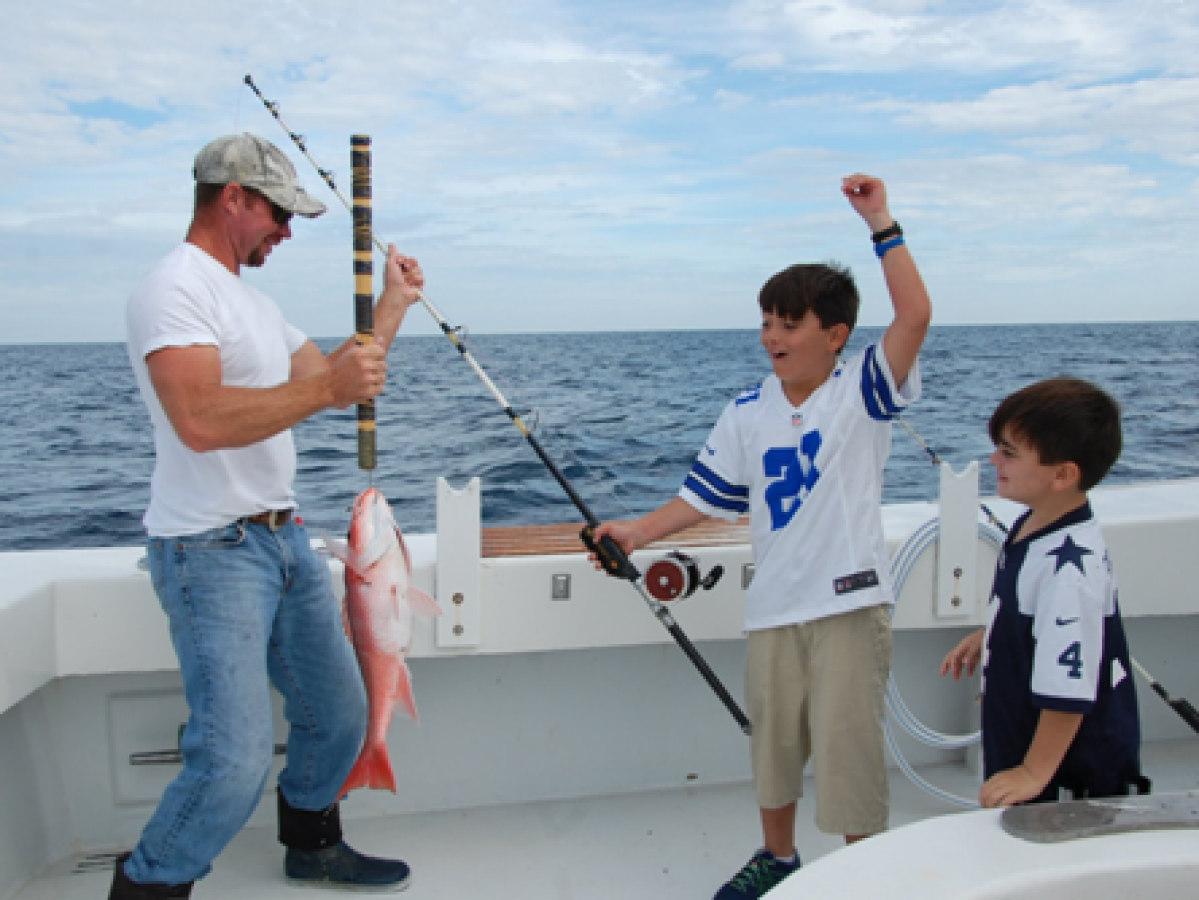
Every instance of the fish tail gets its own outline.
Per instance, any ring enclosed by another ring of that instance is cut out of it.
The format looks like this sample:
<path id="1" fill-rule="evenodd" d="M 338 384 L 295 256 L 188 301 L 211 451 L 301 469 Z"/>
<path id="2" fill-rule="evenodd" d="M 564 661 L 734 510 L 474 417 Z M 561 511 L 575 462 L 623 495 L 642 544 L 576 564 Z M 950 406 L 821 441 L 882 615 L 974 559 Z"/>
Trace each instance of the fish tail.
<path id="1" fill-rule="evenodd" d="M 396 781 L 387 751 L 386 743 L 379 745 L 369 745 L 364 748 L 349 774 L 341 792 L 342 798 L 353 790 L 360 787 L 389 790 L 396 794 Z"/>

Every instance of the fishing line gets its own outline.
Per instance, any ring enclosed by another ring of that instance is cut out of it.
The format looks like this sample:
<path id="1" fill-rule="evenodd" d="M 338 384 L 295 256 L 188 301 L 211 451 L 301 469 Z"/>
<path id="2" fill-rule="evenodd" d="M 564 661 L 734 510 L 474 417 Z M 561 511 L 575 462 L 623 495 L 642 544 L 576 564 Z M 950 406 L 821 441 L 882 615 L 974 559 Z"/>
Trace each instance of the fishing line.
<path id="1" fill-rule="evenodd" d="M 578 423 L 569 419 L 564 423 L 555 422 L 549 414 L 544 413 L 539 407 L 526 405 L 518 409 L 518 413 L 526 422 L 531 432 L 540 438 L 544 444 L 555 450 L 558 457 L 566 457 L 568 464 L 572 462 L 584 472 L 581 478 L 609 497 L 627 518 L 636 515 L 614 490 L 618 483 L 616 477 L 601 475 L 583 461 L 574 450 L 569 441 L 569 429 Z M 523 395 L 527 396 L 531 393 L 518 376 L 508 374 L 503 367 L 475 343 L 471 351 L 508 396 Z M 469 326 L 458 326 L 456 330 L 463 341 L 470 336 Z"/>
<path id="2" fill-rule="evenodd" d="M 629 581 L 638 592 L 650 610 L 672 637 L 737 722 L 743 732 L 748 735 L 751 730 L 751 724 L 735 700 L 683 631 L 668 608 L 652 596 L 647 588 L 642 575 L 617 543 L 608 535 L 597 542 L 594 532 L 600 521 L 553 460 L 547 454 L 529 427 L 476 360 L 460 337 L 459 330 L 451 327 L 423 293 L 418 290 L 418 298 L 463 359 L 468 363 L 587 522 L 579 536 L 608 574 Z M 353 212 L 351 205 L 336 187 L 331 172 L 322 168 L 308 152 L 304 138 L 291 130 L 281 118 L 277 103 L 267 101 L 248 73 L 243 81 L 256 95 L 346 208 Z M 386 249 L 378 237 L 372 233 L 373 243 L 386 255 Z"/>
<path id="3" fill-rule="evenodd" d="M 568 426 L 551 423 L 542 425 L 540 433 L 564 456 L 582 470 L 584 479 L 602 493 L 618 507 L 625 517 L 631 518 L 637 515 L 622 499 L 615 490 L 619 483 L 616 475 L 599 472 L 588 465 L 575 451 L 569 442 Z"/>
<path id="4" fill-rule="evenodd" d="M 901 415 L 896 415 L 895 419 L 901 424 L 930 458 L 934 465 L 940 466 L 945 463 L 938 455 Z M 985 503 L 980 502 L 979 505 L 991 524 L 1004 534 L 1008 534 L 1008 528 L 990 509 Z"/>
<path id="5" fill-rule="evenodd" d="M 520 413 L 534 434 L 556 451 L 556 456 L 565 457 L 568 464 L 572 463 L 583 471 L 582 479 L 606 495 L 622 512 L 626 518 L 636 515 L 615 491 L 620 481 L 613 475 L 603 475 L 585 463 L 575 451 L 570 441 L 570 432 L 578 432 L 578 422 L 567 417 L 561 422 L 555 421 L 553 416 L 536 406 L 526 406 Z M 500 384 L 516 384 L 517 388 L 508 390 L 509 396 L 515 393 L 530 396 L 533 392 L 529 391 L 518 376 L 505 377 L 504 369 L 475 345 L 472 351 L 489 372 L 496 373 L 493 377 Z M 469 337 L 469 329 L 463 325 L 459 330 L 461 337 Z"/>
<path id="6" fill-rule="evenodd" d="M 239 90 L 237 93 L 235 108 L 235 113 L 234 132 L 241 132 L 240 122 L 240 118 L 242 95 Z"/>

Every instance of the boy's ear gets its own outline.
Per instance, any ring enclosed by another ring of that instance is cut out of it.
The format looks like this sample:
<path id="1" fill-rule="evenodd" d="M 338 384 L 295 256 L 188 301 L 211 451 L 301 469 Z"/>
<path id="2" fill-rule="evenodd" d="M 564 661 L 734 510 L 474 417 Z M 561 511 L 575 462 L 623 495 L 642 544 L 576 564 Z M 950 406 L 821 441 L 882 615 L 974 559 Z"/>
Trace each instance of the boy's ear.
<path id="1" fill-rule="evenodd" d="M 1081 481 L 1081 468 L 1072 460 L 1054 465 L 1053 486 L 1054 490 L 1062 490 L 1079 489 Z"/>
<path id="2" fill-rule="evenodd" d="M 827 330 L 831 348 L 834 353 L 840 353 L 843 349 L 848 340 L 850 332 L 849 326 L 843 322 L 830 326 Z"/>

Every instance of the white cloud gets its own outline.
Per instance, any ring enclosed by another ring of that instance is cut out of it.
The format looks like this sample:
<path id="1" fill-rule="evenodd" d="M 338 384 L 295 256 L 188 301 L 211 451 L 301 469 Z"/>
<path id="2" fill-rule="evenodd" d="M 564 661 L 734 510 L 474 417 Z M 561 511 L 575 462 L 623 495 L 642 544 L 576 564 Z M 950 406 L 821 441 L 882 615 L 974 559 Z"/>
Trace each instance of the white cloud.
<path id="1" fill-rule="evenodd" d="M 950 0 L 741 0 L 727 17 L 737 35 L 732 56 L 743 64 L 766 59 L 776 68 L 778 54 L 785 54 L 792 64 L 819 70 L 851 73 L 901 71 L 914 68 L 957 71 L 971 77 L 983 72 L 1025 68 L 1035 72 L 1066 70 L 1081 78 L 1097 78 L 1147 68 L 1193 71 L 1197 29 L 1194 10 L 1183 0 L 1155 0 L 1134 4 L 1102 0 L 1014 0 L 1010 2 L 957 3 Z"/>
<path id="2" fill-rule="evenodd" d="M 1061 153 L 1087 151 L 1110 144 L 1129 152 L 1159 155 L 1170 161 L 1187 164 L 1199 163 L 1199 77 L 1164 77 L 1113 84 L 1074 86 L 1055 81 L 996 88 L 973 100 L 913 103 L 889 101 L 879 106 L 898 112 L 901 122 L 953 132 L 1022 137 L 1034 142 L 1046 141 L 1046 149 Z"/>
<path id="3" fill-rule="evenodd" d="M 949 320 L 1010 312 L 1036 317 L 1059 305 L 1081 319 L 1106 309 L 1093 299 L 1136 273 L 1161 287 L 1138 310 L 1151 317 L 1195 316 L 1181 273 L 1199 234 L 1193 204 L 1199 130 L 1199 68 L 1194 64 L 1199 14 L 1184 3 L 1155 0 L 1133 7 L 1104 0 L 955 3 L 926 0 L 670 0 L 583 5 L 574 0 L 515 0 L 448 3 L 282 0 L 260 4 L 63 0 L 52 17 L 28 4 L 10 9 L 0 43 L 0 127 L 0 330 L 9 340 L 122 338 L 121 307 L 133 283 L 184 231 L 190 209 L 192 155 L 221 132 L 249 129 L 275 140 L 297 159 L 303 180 L 318 194 L 325 188 L 241 80 L 249 71 L 322 163 L 348 182 L 348 135 L 363 131 L 374 138 L 376 228 L 425 260 L 432 290 L 456 316 L 481 330 L 745 325 L 745 302 L 769 273 L 794 259 L 847 256 L 870 282 L 878 268 L 836 186 L 841 175 L 861 168 L 887 177 L 933 283 L 945 287 L 937 310 Z M 252 276 L 316 335 L 344 332 L 349 267 L 349 217 L 334 207 Z M 1006 289 L 1020 284 L 1022 307 Z"/>

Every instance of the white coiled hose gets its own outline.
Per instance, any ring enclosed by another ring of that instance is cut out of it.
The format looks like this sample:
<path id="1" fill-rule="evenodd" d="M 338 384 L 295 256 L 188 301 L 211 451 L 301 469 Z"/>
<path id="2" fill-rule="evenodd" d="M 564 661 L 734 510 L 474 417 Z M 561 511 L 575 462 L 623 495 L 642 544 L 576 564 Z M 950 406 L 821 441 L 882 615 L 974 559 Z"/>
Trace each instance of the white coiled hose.
<path id="1" fill-rule="evenodd" d="M 904 702 L 893 675 L 889 677 L 886 693 L 886 706 L 893 716 L 914 739 L 928 746 L 943 750 L 962 749 L 979 741 L 981 732 L 958 735 L 944 734 L 931 729 L 915 717 Z M 891 571 L 894 593 L 897 601 L 914 566 L 924 552 L 935 543 L 939 534 L 939 520 L 934 518 L 911 535 L 892 558 Z M 889 722 L 884 718 L 884 731 L 889 748 L 899 767 L 912 782 L 930 794 L 951 804 L 965 808 L 978 808 L 978 803 L 940 788 L 918 775 L 901 752 Z M 995 528 L 979 522 L 979 537 L 998 548 L 1003 545 L 1003 537 Z"/>

